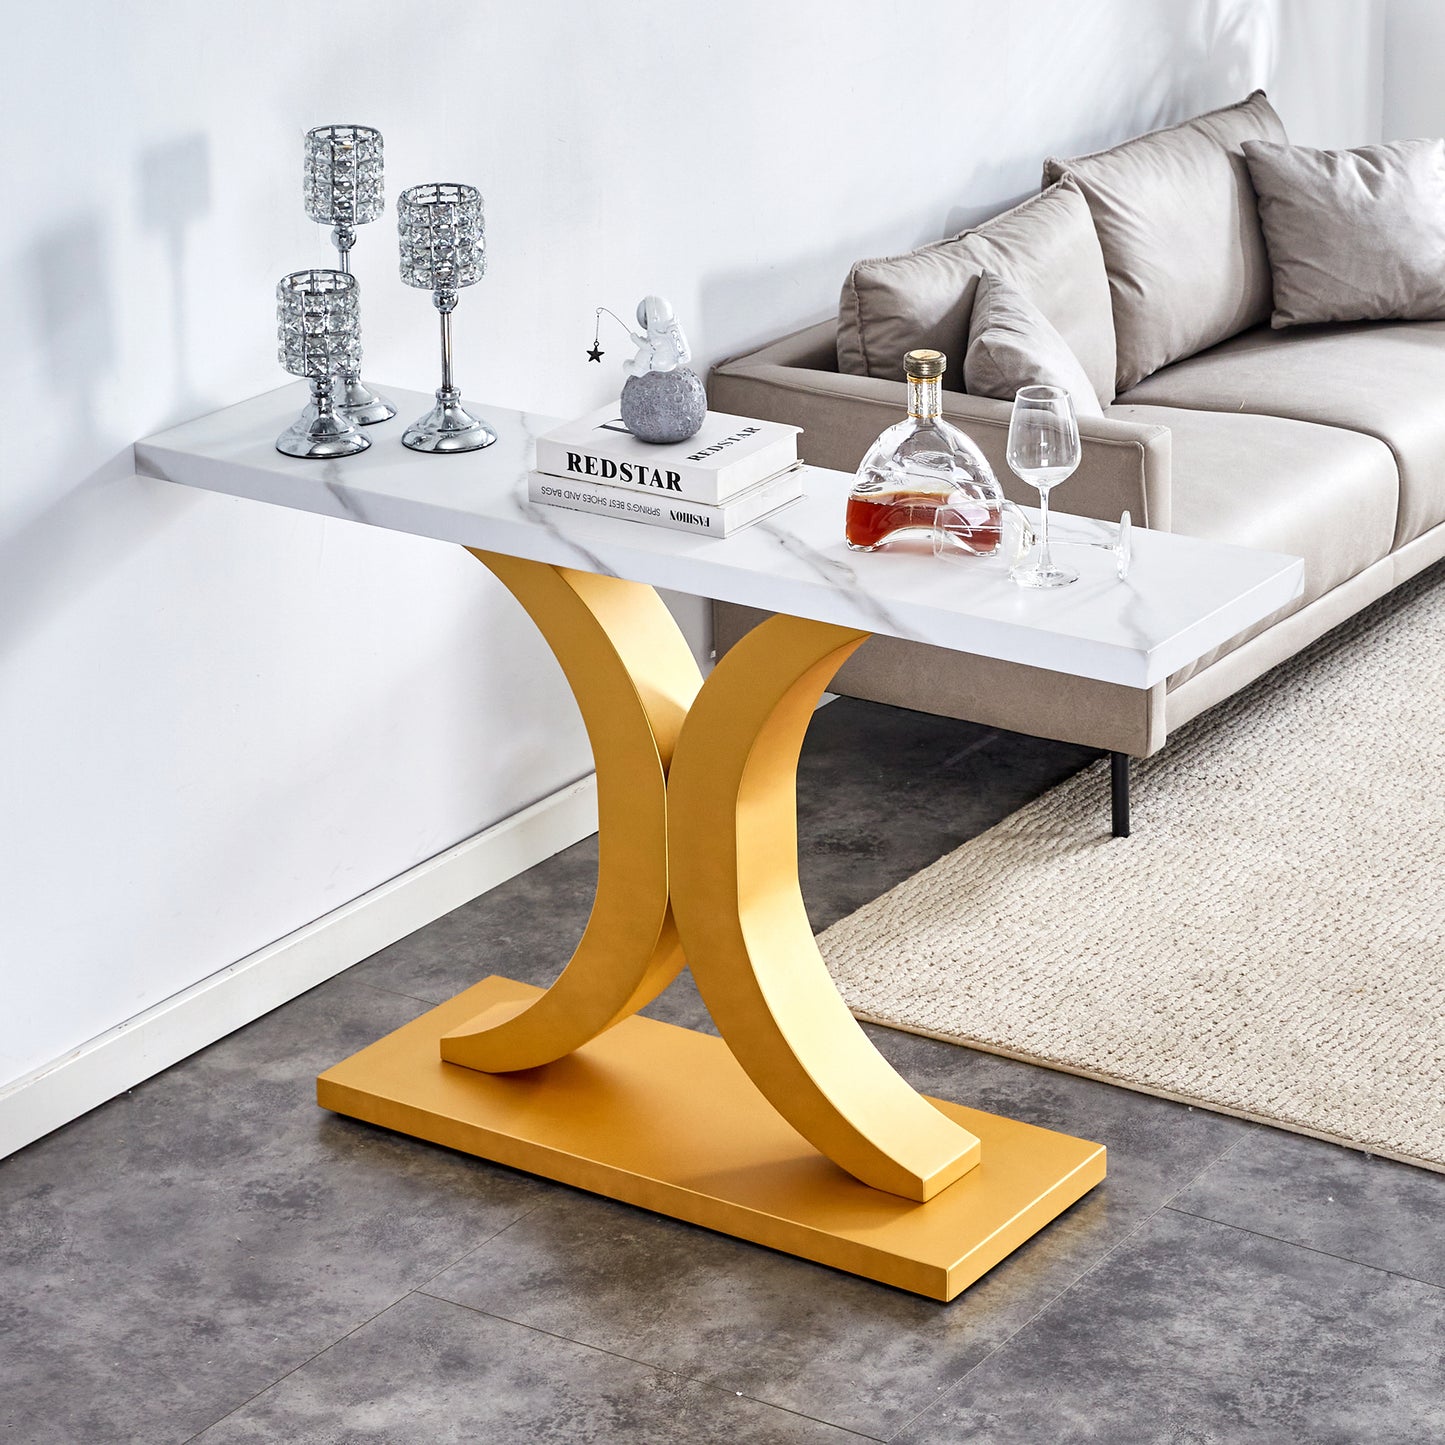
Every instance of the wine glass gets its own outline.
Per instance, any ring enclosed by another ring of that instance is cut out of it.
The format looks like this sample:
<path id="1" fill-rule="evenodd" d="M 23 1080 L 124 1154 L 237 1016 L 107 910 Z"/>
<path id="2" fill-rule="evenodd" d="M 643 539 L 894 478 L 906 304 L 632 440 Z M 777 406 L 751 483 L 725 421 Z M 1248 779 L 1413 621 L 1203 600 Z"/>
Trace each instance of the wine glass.
<path id="1" fill-rule="evenodd" d="M 1072 517 L 1065 521 L 1063 535 L 1058 535 L 1061 520 L 1054 519 L 1050 546 L 1088 548 L 1107 552 L 1112 560 L 1118 581 L 1127 581 L 1132 563 L 1131 513 L 1125 509 L 1117 525 L 1099 519 Z M 1001 538 L 997 554 L 1011 572 L 1037 544 L 1037 533 L 1021 508 L 1007 500 L 1002 503 L 999 516 Z M 935 557 L 951 561 L 974 556 L 963 539 L 976 529 L 962 509 L 951 504 L 939 509 L 934 525 L 932 543 Z"/>
<path id="2" fill-rule="evenodd" d="M 1061 388 L 1038 385 L 1021 388 L 1016 394 L 1007 437 L 1006 458 L 1013 473 L 1040 492 L 1040 517 L 1037 552 L 1032 561 L 1013 570 L 1012 579 L 1020 585 L 1043 588 L 1066 585 L 1078 580 L 1078 573 L 1055 565 L 1049 549 L 1049 494 L 1052 488 L 1072 475 L 1081 460 L 1081 445 L 1072 400 L 1068 392 Z"/>

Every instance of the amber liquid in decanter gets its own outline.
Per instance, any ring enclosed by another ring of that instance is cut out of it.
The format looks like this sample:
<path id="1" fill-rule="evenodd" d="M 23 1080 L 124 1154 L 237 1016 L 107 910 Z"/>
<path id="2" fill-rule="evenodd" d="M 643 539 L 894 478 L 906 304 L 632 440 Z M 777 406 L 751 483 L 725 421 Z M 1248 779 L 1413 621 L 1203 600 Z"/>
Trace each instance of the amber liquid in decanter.
<path id="1" fill-rule="evenodd" d="M 951 505 L 948 496 L 933 488 L 856 493 L 848 498 L 844 538 L 854 550 L 876 550 L 885 540 L 905 531 L 932 533 L 941 524 L 956 540 L 978 555 L 991 555 L 1003 540 L 999 507 L 975 503 L 963 506 Z"/>
<path id="2" fill-rule="evenodd" d="M 852 550 L 874 551 L 909 533 L 936 536 L 941 530 L 961 551 L 982 557 L 995 553 L 1002 543 L 1002 491 L 979 447 L 941 415 L 941 379 L 946 369 L 946 357 L 937 350 L 914 350 L 904 358 L 908 384 L 908 416 L 880 435 L 858 468 L 845 512 L 845 541 Z"/>

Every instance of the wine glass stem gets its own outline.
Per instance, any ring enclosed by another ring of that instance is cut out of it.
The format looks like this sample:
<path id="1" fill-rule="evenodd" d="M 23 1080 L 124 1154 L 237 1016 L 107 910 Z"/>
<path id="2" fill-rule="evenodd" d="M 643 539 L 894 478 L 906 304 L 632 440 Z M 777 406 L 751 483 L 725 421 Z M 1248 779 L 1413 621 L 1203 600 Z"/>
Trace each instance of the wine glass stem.
<path id="1" fill-rule="evenodd" d="M 1045 573 L 1052 572 L 1054 565 L 1052 561 L 1049 544 L 1049 488 L 1040 488 L 1040 519 L 1039 542 L 1040 550 L 1038 570 Z"/>

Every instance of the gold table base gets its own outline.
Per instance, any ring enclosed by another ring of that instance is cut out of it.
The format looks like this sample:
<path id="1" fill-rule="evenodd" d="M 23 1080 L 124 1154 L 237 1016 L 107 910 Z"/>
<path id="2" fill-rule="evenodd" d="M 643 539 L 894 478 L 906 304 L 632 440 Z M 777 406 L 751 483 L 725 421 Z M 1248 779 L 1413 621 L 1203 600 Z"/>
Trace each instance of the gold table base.
<path id="1" fill-rule="evenodd" d="M 927 1203 L 917 1203 L 861 1184 L 812 1148 L 762 1097 L 721 1039 L 635 1015 L 557 1062 L 509 1074 L 487 1074 L 440 1060 L 438 1036 L 488 1008 L 530 1000 L 541 990 L 492 976 L 319 1076 L 318 1101 L 331 1110 L 939 1300 L 953 1298 L 1104 1178 L 1104 1147 L 945 1101 L 928 1102 L 980 1140 L 982 1162 Z"/>
<path id="2" fill-rule="evenodd" d="M 600 868 L 596 901 L 580 944 L 554 984 L 544 991 L 491 978 L 322 1075 L 318 1095 L 324 1107 L 941 1299 L 950 1299 L 1104 1177 L 1103 1147 L 918 1095 L 878 1053 L 837 994 L 813 939 L 797 881 L 796 765 L 810 716 L 835 671 L 869 635 L 862 630 L 780 615 L 763 622 L 729 651 L 706 681 L 655 590 L 618 578 L 476 551 L 541 629 L 570 684 L 587 728 L 597 770 Z M 677 976 L 685 959 L 722 1040 L 635 1017 Z"/>

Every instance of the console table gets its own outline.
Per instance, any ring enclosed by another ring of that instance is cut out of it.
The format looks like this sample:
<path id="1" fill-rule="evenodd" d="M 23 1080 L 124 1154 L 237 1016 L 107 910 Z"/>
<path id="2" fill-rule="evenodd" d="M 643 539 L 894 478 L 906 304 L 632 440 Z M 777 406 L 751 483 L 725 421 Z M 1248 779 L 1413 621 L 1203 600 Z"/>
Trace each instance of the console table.
<path id="1" fill-rule="evenodd" d="M 998 566 L 949 565 L 908 553 L 850 554 L 841 540 L 848 475 L 808 467 L 802 501 L 732 538 L 711 539 L 528 503 L 525 483 L 535 439 L 554 419 L 481 406 L 501 440 L 481 453 L 425 457 L 402 448 L 396 427 L 369 427 L 370 450 L 342 461 L 298 461 L 276 453 L 273 441 L 307 400 L 294 384 L 137 442 L 139 474 L 463 545 L 502 581 L 541 629 L 567 676 L 586 724 L 597 768 L 600 860 L 596 901 L 580 946 L 548 990 L 491 976 L 319 1076 L 318 1101 L 331 1110 L 943 1300 L 951 1299 L 1105 1177 L 1103 1146 L 916 1093 L 879 1055 L 836 993 L 812 938 L 798 887 L 794 773 L 808 719 L 836 669 L 873 632 L 1145 689 L 1291 601 L 1302 588 L 1300 559 L 1136 529 L 1131 577 L 1119 584 L 1104 553 L 1078 584 L 1051 592 L 1017 589 Z M 738 643 L 705 680 L 655 587 L 752 605 L 777 613 Z M 722 1038 L 638 1017 L 687 962 Z M 404 417 L 427 409 L 430 397 L 386 387 Z"/>

